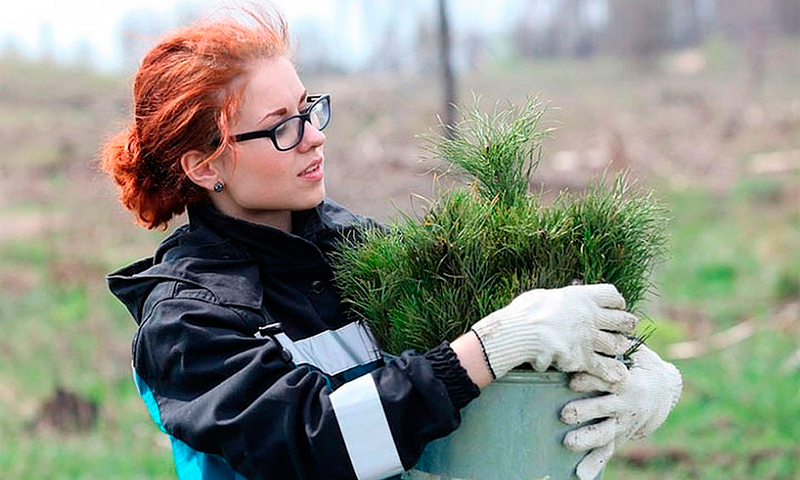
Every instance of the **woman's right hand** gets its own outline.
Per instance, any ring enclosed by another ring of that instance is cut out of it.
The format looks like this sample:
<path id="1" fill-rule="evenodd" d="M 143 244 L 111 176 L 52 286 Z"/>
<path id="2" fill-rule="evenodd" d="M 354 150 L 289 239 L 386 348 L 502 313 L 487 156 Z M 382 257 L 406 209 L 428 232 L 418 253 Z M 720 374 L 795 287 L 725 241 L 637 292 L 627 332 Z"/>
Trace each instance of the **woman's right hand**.
<path id="1" fill-rule="evenodd" d="M 507 306 L 492 313 L 473 325 L 472 330 L 480 341 L 487 361 L 494 377 L 499 378 L 513 368 L 524 363 L 530 363 L 536 371 L 545 371 L 552 366 L 563 372 L 587 372 L 614 384 L 625 379 L 628 373 L 623 363 L 613 357 L 623 354 L 630 345 L 626 335 L 634 332 L 638 318 L 625 310 L 625 300 L 614 286 L 609 284 L 569 286 L 557 289 L 534 289 L 519 295 Z"/>

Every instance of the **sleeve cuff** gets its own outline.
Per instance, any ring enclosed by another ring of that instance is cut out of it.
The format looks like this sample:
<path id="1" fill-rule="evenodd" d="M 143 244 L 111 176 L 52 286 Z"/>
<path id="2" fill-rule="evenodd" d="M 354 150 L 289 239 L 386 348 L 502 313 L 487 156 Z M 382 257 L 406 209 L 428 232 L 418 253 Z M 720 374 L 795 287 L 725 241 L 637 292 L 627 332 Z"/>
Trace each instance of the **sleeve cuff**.
<path id="1" fill-rule="evenodd" d="M 455 353 L 451 348 L 448 342 L 444 342 L 438 346 L 425 353 L 424 357 L 430 361 L 433 369 L 434 376 L 445 384 L 453 405 L 459 410 L 465 406 L 480 394 L 479 388 L 474 384 L 461 364 Z"/>

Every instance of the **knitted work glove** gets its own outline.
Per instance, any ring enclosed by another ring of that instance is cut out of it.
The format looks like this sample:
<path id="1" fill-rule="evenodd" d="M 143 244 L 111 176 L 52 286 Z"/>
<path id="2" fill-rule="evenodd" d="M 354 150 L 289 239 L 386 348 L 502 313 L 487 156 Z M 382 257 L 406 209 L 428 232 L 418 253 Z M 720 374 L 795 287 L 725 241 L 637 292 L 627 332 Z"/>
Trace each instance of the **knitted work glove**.
<path id="1" fill-rule="evenodd" d="M 630 341 L 623 335 L 633 331 L 637 322 L 636 317 L 625 311 L 625 301 L 614 286 L 609 284 L 570 286 L 558 289 L 537 289 L 526 292 L 517 297 L 507 306 L 492 313 L 475 324 L 472 328 L 481 342 L 488 365 L 495 379 L 501 377 L 511 369 L 524 363 L 530 363 L 535 371 L 544 371 L 552 366 L 562 371 L 571 372 L 582 371 L 591 373 L 611 383 L 618 382 L 627 377 L 628 371 L 620 361 L 600 354 L 614 356 L 624 353 Z"/>
<path id="2" fill-rule="evenodd" d="M 585 373 L 574 374 L 570 382 L 570 389 L 579 392 L 601 391 L 609 394 L 570 402 L 562 409 L 561 418 L 564 423 L 575 425 L 594 420 L 605 419 L 597 423 L 589 424 L 568 432 L 563 442 L 566 447 L 575 451 L 591 450 L 577 466 L 577 475 L 582 480 L 593 479 L 606 464 L 616 448 L 628 440 L 644 438 L 658 428 L 665 420 L 678 401 L 682 390 L 681 375 L 675 366 L 662 360 L 655 352 L 643 345 L 631 357 L 633 362 L 629 377 L 619 384 L 611 384 L 601 378 Z"/>

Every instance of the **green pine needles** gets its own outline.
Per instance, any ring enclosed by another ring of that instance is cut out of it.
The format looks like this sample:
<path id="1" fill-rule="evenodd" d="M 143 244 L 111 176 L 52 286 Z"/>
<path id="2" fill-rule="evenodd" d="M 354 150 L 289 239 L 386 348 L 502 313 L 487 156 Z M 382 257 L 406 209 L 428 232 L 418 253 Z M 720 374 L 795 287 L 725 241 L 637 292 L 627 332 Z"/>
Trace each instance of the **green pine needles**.
<path id="1" fill-rule="evenodd" d="M 551 131 L 540 126 L 546 108 L 537 98 L 529 98 L 523 108 L 511 106 L 485 114 L 476 105 L 453 130 L 453 138 L 430 138 L 430 150 L 469 179 L 468 185 L 440 191 L 423 215 L 405 215 L 384 230 L 375 229 L 362 232 L 358 241 L 346 242 L 333 257 L 337 286 L 355 314 L 369 324 L 383 350 L 394 355 L 410 348 L 423 351 L 464 334 L 477 320 L 509 303 L 517 295 L 532 288 L 556 288 L 576 283 L 614 283 L 632 308 L 654 287 L 648 279 L 653 267 L 665 254 L 667 213 L 650 192 L 635 191 L 623 173 L 610 181 L 601 177 L 582 196 L 563 191 L 551 205 L 541 205 L 539 196 L 529 193 L 529 178 L 541 158 L 542 143 Z"/>
<path id="2" fill-rule="evenodd" d="M 541 120 L 546 111 L 536 97 L 530 97 L 523 109 L 510 105 L 503 110 L 496 105 L 494 111 L 488 114 L 480 111 L 477 98 L 473 109 L 461 112 L 465 120 L 453 127 L 447 127 L 453 134 L 449 138 L 429 137 L 427 145 L 429 151 L 468 176 L 474 182 L 481 196 L 486 199 L 496 199 L 505 206 L 509 207 L 528 200 L 529 180 L 541 157 L 542 141 L 554 130 L 541 128 Z"/>

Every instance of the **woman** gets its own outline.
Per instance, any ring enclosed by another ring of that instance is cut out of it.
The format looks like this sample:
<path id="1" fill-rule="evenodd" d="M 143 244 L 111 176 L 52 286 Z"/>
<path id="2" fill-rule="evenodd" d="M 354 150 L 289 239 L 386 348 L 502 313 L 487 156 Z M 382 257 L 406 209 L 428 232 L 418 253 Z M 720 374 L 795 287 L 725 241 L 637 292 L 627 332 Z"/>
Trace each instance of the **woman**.
<path id="1" fill-rule="evenodd" d="M 289 59 L 286 25 L 278 15 L 250 14 L 250 22 L 223 20 L 184 28 L 167 37 L 145 56 L 134 83 L 134 123 L 105 146 L 102 166 L 120 186 L 120 199 L 146 228 L 165 227 L 172 217 L 188 209 L 189 221 L 161 243 L 154 255 L 109 275 L 110 289 L 128 308 L 139 326 L 132 345 L 135 382 L 155 423 L 170 436 L 179 478 L 318 479 L 379 479 L 394 476 L 413 466 L 427 443 L 458 428 L 460 411 L 482 388 L 518 364 L 531 363 L 538 371 L 552 367 L 583 373 L 583 387 L 627 392 L 635 376 L 610 357 L 623 352 L 636 322 L 613 285 L 594 285 L 525 292 L 506 307 L 479 321 L 470 333 L 425 353 L 408 352 L 385 363 L 367 328 L 349 317 L 334 288 L 328 258 L 342 236 L 374 224 L 324 197 L 324 130 L 330 119 L 330 96 L 308 94 Z M 599 439 L 575 429 L 570 448 L 595 450 L 586 458 L 603 465 L 620 431 L 614 425 Z M 582 422 L 597 405 L 565 411 L 565 421 Z M 636 407 L 624 403 L 601 416 L 616 418 Z M 660 408 L 645 434 L 659 426 L 670 406 Z M 663 397 L 663 387 L 636 394 Z M 638 425 L 629 435 L 644 433 Z"/>

